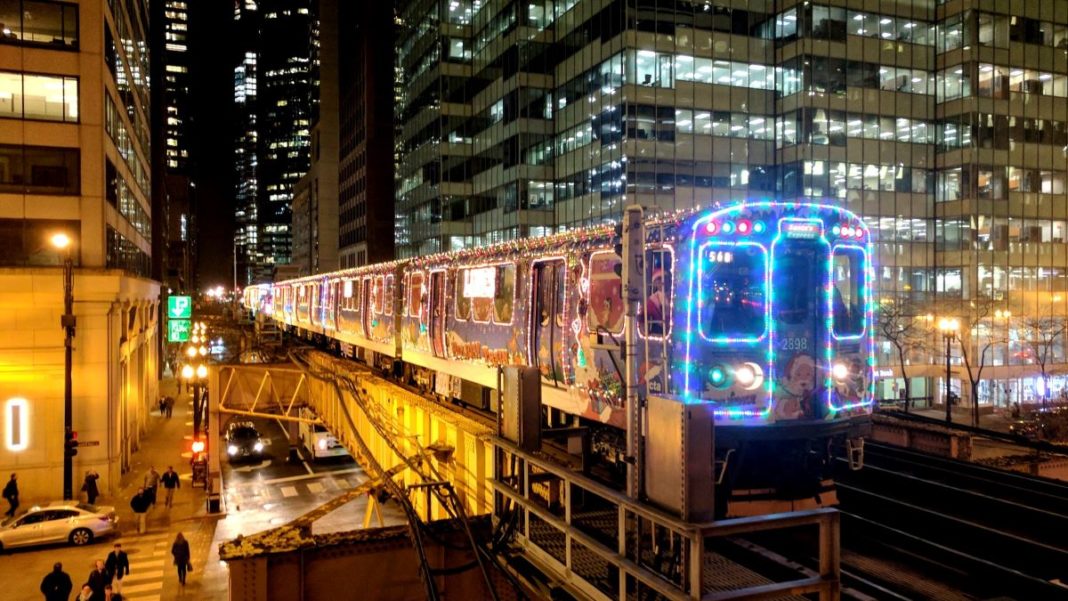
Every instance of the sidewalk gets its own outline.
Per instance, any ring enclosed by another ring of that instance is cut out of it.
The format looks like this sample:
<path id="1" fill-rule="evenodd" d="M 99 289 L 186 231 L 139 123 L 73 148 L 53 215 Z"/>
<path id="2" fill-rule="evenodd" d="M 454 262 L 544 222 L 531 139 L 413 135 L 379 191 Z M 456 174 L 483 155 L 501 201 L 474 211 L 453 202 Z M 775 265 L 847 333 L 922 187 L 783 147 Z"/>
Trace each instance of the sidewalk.
<path id="1" fill-rule="evenodd" d="M 142 541 L 155 543 L 152 560 L 146 563 L 156 570 L 162 558 L 162 588 L 159 582 L 124 588 L 133 597 L 150 599 L 225 599 L 228 595 L 228 569 L 219 562 L 217 552 L 212 545 L 216 524 L 225 514 L 207 514 L 205 489 L 192 487 L 189 445 L 192 435 L 192 396 L 187 392 L 177 395 L 177 380 L 166 376 L 160 383 L 160 395 L 172 395 L 176 400 L 172 418 L 168 419 L 152 411 L 141 447 L 133 456 L 131 470 L 122 477 L 119 491 L 114 502 L 120 521 L 121 536 L 117 539 L 125 549 L 143 547 Z M 149 510 L 147 518 L 147 534 L 137 534 L 137 518 L 128 504 L 142 483 L 151 466 L 161 474 L 171 465 L 180 477 L 181 486 L 175 493 L 171 509 L 164 506 L 165 492 L 160 484 L 157 504 Z M 178 532 L 182 532 L 190 544 L 191 560 L 194 570 L 188 574 L 185 588 L 179 585 L 170 546 Z M 131 581 L 137 576 L 135 556 L 131 553 Z"/>

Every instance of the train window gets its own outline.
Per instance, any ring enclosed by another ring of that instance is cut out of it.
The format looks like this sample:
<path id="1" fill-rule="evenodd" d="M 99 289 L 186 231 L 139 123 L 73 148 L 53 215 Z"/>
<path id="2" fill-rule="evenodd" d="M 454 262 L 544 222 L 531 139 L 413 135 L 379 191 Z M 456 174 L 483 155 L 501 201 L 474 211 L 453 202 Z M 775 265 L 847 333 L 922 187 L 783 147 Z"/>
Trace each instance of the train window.
<path id="1" fill-rule="evenodd" d="M 502 324 L 510 324 L 512 321 L 514 304 L 516 269 L 515 264 L 496 265 L 495 282 L 495 287 L 493 299 L 493 310 L 495 323 Z"/>
<path id="2" fill-rule="evenodd" d="M 372 294 L 373 312 L 376 314 L 383 314 L 384 287 L 384 278 L 381 276 L 376 276 L 373 281 Z"/>
<path id="3" fill-rule="evenodd" d="M 862 336 L 865 328 L 863 291 L 865 255 L 862 249 L 854 247 L 835 247 L 832 256 L 832 298 L 833 331 L 835 336 L 843 337 Z"/>
<path id="4" fill-rule="evenodd" d="M 469 297 L 464 285 L 464 281 L 468 270 L 460 270 L 456 272 L 455 283 L 455 319 L 465 321 L 470 319 L 472 299 Z"/>
<path id="5" fill-rule="evenodd" d="M 424 294 L 423 279 L 423 274 L 419 272 L 415 272 L 410 275 L 408 290 L 408 312 L 410 317 L 421 317 L 421 310 L 424 302 L 423 298 Z"/>
<path id="6" fill-rule="evenodd" d="M 735 339 L 758 339 L 764 335 L 766 327 L 765 321 L 767 254 L 763 247 L 755 244 L 719 244 L 711 243 L 703 246 L 699 265 L 698 294 L 699 325 L 701 334 L 708 339 L 719 341 Z"/>
<path id="7" fill-rule="evenodd" d="M 384 280 L 384 289 L 385 315 L 390 316 L 393 314 L 394 284 L 394 275 L 387 275 Z"/>
<path id="8" fill-rule="evenodd" d="M 624 306 L 622 300 L 622 289 L 620 276 L 616 274 L 615 267 L 621 263 L 621 258 L 610 251 L 593 253 L 590 260 L 587 323 L 590 332 L 620 334 L 623 330 Z"/>
<path id="9" fill-rule="evenodd" d="M 673 282 L 672 278 L 673 258 L 673 251 L 669 248 L 647 250 L 645 259 L 646 271 L 646 301 L 643 306 L 639 308 L 638 321 L 639 332 L 645 336 L 661 336 L 670 331 L 670 304 Z"/>

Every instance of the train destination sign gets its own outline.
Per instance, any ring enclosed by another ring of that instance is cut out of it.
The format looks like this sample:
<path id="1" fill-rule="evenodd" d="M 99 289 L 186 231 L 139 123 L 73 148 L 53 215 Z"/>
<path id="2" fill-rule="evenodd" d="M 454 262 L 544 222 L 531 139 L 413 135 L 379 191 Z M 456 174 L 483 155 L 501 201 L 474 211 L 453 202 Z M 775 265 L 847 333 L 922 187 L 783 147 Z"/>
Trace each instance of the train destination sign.
<path id="1" fill-rule="evenodd" d="M 463 292 L 465 297 L 470 298 L 493 298 L 495 291 L 495 284 L 496 268 L 492 267 L 476 268 L 464 271 L 464 279 Z"/>

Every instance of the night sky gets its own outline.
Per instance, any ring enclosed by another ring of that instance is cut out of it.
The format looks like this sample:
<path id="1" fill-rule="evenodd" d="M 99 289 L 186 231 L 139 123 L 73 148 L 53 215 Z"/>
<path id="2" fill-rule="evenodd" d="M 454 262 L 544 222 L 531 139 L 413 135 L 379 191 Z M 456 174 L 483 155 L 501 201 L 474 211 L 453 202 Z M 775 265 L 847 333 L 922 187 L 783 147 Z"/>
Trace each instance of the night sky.
<path id="1" fill-rule="evenodd" d="M 233 12 L 232 2 L 216 0 L 194 0 L 189 4 L 192 95 L 191 156 L 199 201 L 198 234 L 199 261 L 196 268 L 201 289 L 217 285 L 231 287 L 233 279 L 232 267 L 233 221 L 233 93 L 232 76 L 235 50 L 232 46 Z"/>

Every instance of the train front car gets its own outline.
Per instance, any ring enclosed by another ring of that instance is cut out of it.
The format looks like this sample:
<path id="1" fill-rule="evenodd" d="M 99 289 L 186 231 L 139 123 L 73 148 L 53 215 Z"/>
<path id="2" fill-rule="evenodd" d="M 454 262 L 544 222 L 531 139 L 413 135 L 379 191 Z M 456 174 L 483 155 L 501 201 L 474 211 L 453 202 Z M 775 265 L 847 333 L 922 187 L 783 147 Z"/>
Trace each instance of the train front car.
<path id="1" fill-rule="evenodd" d="M 676 298 L 683 299 L 674 315 L 672 390 L 687 402 L 715 402 L 717 466 L 725 470 L 717 491 L 720 515 L 752 515 L 834 504 L 832 447 L 862 448 L 858 440 L 868 432 L 873 393 L 873 331 L 871 245 L 867 226 L 854 214 L 832 206 L 788 203 L 754 203 L 699 214 L 682 222 L 678 230 L 679 265 Z"/>

